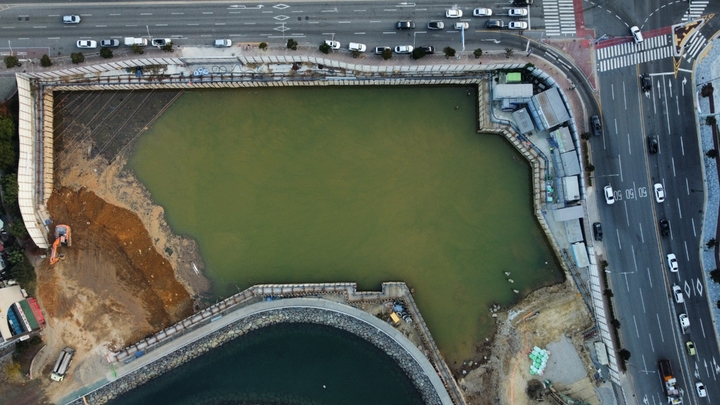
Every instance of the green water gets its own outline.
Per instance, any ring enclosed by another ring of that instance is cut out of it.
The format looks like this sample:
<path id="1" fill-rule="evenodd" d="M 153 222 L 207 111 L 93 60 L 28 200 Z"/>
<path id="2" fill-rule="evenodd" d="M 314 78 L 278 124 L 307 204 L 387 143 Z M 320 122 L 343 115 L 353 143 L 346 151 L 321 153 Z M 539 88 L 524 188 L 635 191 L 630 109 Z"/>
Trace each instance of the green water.
<path id="1" fill-rule="evenodd" d="M 490 302 L 508 304 L 518 297 L 511 289 L 523 292 L 560 279 L 560 274 L 531 211 L 529 165 L 499 136 L 477 134 L 474 94 L 470 88 L 296 88 L 190 92 L 182 96 L 140 140 L 130 165 L 164 210 L 175 232 L 196 238 L 217 294 L 226 296 L 257 283 L 279 283 L 353 281 L 362 289 L 378 290 L 382 281 L 404 281 L 415 289 L 415 298 L 445 358 L 452 362 L 469 358 L 474 343 L 486 337 L 493 323 L 487 309 Z M 510 271 L 514 284 L 506 281 L 505 271 Z"/>
<path id="2" fill-rule="evenodd" d="M 283 405 L 368 405 L 423 405 L 422 397 L 397 364 L 372 344 L 354 335 L 331 327 L 316 325 L 283 324 L 268 327 L 236 339 L 112 401 L 111 405 L 149 404 L 200 405 L 246 404 Z"/>

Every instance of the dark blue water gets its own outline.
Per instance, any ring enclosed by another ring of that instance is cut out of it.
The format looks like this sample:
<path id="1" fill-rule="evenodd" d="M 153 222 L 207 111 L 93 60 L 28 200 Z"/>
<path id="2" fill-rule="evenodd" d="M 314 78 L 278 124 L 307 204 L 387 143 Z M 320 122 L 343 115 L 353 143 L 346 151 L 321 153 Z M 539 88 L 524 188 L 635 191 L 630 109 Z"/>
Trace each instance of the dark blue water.
<path id="1" fill-rule="evenodd" d="M 307 324 L 280 324 L 255 331 L 232 341 L 112 401 L 111 405 L 148 404 L 243 404 L 314 405 L 333 404 L 418 405 L 423 404 L 420 394 L 397 364 L 374 345 L 350 333 L 326 326 Z"/>

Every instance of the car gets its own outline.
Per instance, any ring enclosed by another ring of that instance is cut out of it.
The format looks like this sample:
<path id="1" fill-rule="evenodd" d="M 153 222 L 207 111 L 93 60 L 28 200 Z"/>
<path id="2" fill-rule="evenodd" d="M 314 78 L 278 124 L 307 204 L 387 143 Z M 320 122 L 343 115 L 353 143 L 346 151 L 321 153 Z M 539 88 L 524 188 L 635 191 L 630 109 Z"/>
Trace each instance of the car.
<path id="1" fill-rule="evenodd" d="M 671 253 L 666 255 L 668 266 L 671 272 L 678 272 L 679 268 L 678 262 L 675 254 Z"/>
<path id="2" fill-rule="evenodd" d="M 397 46 L 394 48 L 394 52 L 398 54 L 411 54 L 414 48 L 412 45 L 399 45 L 401 46 Z"/>
<path id="3" fill-rule="evenodd" d="M 432 46 L 420 46 L 419 49 L 422 49 L 425 53 L 426 54 L 434 54 L 435 52 L 435 48 Z"/>
<path id="4" fill-rule="evenodd" d="M 62 17 L 63 23 L 66 24 L 79 24 L 81 21 L 81 17 L 78 15 L 67 15 Z"/>
<path id="5" fill-rule="evenodd" d="M 427 28 L 431 30 L 440 30 L 444 29 L 444 22 L 440 21 L 432 21 L 428 23 Z"/>
<path id="6" fill-rule="evenodd" d="M 104 39 L 100 41 L 100 46 L 109 48 L 112 47 L 117 47 L 120 45 L 120 41 L 117 39 Z"/>
<path id="7" fill-rule="evenodd" d="M 415 28 L 415 24 L 413 21 L 409 20 L 404 20 L 406 21 L 398 21 L 396 24 L 396 29 L 401 29 L 399 30 L 408 29 L 413 29 Z"/>
<path id="8" fill-rule="evenodd" d="M 172 43 L 171 39 L 167 38 L 153 38 L 150 45 L 160 47 L 168 45 Z"/>
<path id="9" fill-rule="evenodd" d="M 528 15 L 528 10 L 524 8 L 512 8 L 508 10 L 508 15 L 511 17 L 523 17 Z"/>
<path id="10" fill-rule="evenodd" d="M 690 326 L 690 322 L 688 317 L 685 313 L 681 313 L 678 317 L 679 321 L 680 321 L 680 325 L 683 331 L 684 331 Z"/>
<path id="11" fill-rule="evenodd" d="M 656 202 L 661 203 L 665 201 L 665 194 L 663 186 L 661 183 L 655 183 L 653 186 L 654 193 Z"/>
<path id="12" fill-rule="evenodd" d="M 669 222 L 665 219 L 661 219 L 659 222 L 660 229 L 662 237 L 663 236 L 669 236 L 671 232 Z"/>
<path id="13" fill-rule="evenodd" d="M 658 151 L 658 141 L 656 136 L 648 136 L 647 138 L 648 148 L 648 152 L 651 154 L 656 154 Z"/>
<path id="14" fill-rule="evenodd" d="M 513 6 L 529 6 L 533 4 L 533 0 L 514 0 L 513 2 Z"/>
<path id="15" fill-rule="evenodd" d="M 231 39 L 216 39 L 214 42 L 214 47 L 220 48 L 231 47 L 232 45 L 232 43 Z"/>
<path id="16" fill-rule="evenodd" d="M 508 24 L 508 29 L 524 30 L 528 28 L 528 23 L 524 21 L 510 21 Z"/>
<path id="17" fill-rule="evenodd" d="M 496 19 L 494 20 L 490 20 L 486 21 L 486 28 L 491 29 L 499 29 L 504 27 L 504 23 L 503 20 Z"/>
<path id="18" fill-rule="evenodd" d="M 652 83 L 650 75 L 646 73 L 644 73 L 640 75 L 641 86 L 641 90 L 644 92 L 649 92 L 652 88 Z"/>
<path id="19" fill-rule="evenodd" d="M 698 396 L 702 398 L 707 396 L 707 392 L 705 387 L 703 383 L 702 382 L 698 382 L 695 384 L 698 395 Z"/>
<path id="20" fill-rule="evenodd" d="M 379 47 L 375 47 L 374 52 L 377 55 L 381 55 L 384 51 L 388 50 L 392 50 L 392 48 L 388 46 L 377 46 Z"/>
<path id="21" fill-rule="evenodd" d="M 97 42 L 93 40 L 78 40 L 76 44 L 77 48 L 88 49 L 92 49 L 97 48 Z"/>
<path id="22" fill-rule="evenodd" d="M 465 30 L 469 29 L 469 23 L 465 22 L 458 22 L 454 24 L 454 29 L 459 30 Z"/>
<path id="23" fill-rule="evenodd" d="M 453 8 L 454 9 L 447 9 L 445 14 L 446 18 L 460 18 L 464 15 L 463 14 L 462 10 L 457 9 Z"/>
<path id="24" fill-rule="evenodd" d="M 339 50 L 341 46 L 341 45 L 339 41 L 329 40 L 325 40 L 324 43 L 329 46 L 330 46 L 331 49 L 335 50 Z"/>
<path id="25" fill-rule="evenodd" d="M 680 304 L 684 302 L 684 299 L 683 294 L 681 288 L 677 285 L 673 285 L 672 290 L 674 298 L 676 302 L 676 303 Z"/>
<path id="26" fill-rule="evenodd" d="M 597 222 L 596 221 L 593 225 L 593 229 L 594 239 L 597 241 L 602 241 L 603 239 L 603 232 L 601 223 Z"/>
<path id="27" fill-rule="evenodd" d="M 604 187 L 604 196 L 607 204 L 610 205 L 614 204 L 615 201 L 613 189 L 611 185 L 608 185 Z"/>
<path id="28" fill-rule="evenodd" d="M 348 44 L 348 48 L 350 51 L 365 52 L 366 50 L 367 49 L 365 44 L 351 42 L 351 43 Z"/>
<path id="29" fill-rule="evenodd" d="M 630 29 L 631 33 L 636 44 L 642 43 L 644 39 L 642 35 L 641 30 L 636 26 L 632 26 Z"/>
<path id="30" fill-rule="evenodd" d="M 601 122 L 598 115 L 593 115 L 590 120 L 592 134 L 595 136 L 601 136 L 602 134 L 602 127 Z"/>
<path id="31" fill-rule="evenodd" d="M 475 8 L 473 12 L 473 16 L 476 17 L 487 17 L 492 16 L 492 10 L 488 8 Z"/>
<path id="32" fill-rule="evenodd" d="M 693 356 L 696 354 L 696 350 L 693 342 L 692 341 L 688 341 L 685 345 L 686 347 L 686 351 L 689 356 Z"/>

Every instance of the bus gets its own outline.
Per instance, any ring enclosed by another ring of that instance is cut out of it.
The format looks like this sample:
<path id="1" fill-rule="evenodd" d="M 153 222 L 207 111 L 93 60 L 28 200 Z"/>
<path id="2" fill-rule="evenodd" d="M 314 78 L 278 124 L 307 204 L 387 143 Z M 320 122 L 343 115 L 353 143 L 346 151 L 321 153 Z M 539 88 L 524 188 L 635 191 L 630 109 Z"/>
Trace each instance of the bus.
<path id="1" fill-rule="evenodd" d="M 75 352 L 75 350 L 69 347 L 65 347 L 61 352 L 56 362 L 51 375 L 51 380 L 56 381 L 62 381 L 67 373 L 73 357 Z"/>

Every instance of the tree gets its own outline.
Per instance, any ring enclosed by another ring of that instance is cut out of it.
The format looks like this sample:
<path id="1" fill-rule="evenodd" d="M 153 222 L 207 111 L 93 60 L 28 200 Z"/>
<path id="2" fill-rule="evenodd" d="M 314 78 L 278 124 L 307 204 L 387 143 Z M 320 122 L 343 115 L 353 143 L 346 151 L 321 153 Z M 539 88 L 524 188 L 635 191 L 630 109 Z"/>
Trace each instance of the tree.
<path id="1" fill-rule="evenodd" d="M 712 83 L 707 83 L 701 87 L 701 96 L 704 97 L 708 97 L 713 94 L 713 88 Z"/>
<path id="2" fill-rule="evenodd" d="M 41 57 L 40 62 L 41 66 L 44 67 L 48 67 L 52 66 L 52 62 L 50 58 L 47 54 L 45 54 Z"/>
<path id="3" fill-rule="evenodd" d="M 531 379 L 527 384 L 526 391 L 526 395 L 533 400 L 537 401 L 542 399 L 545 388 L 542 382 L 537 379 Z"/>
<path id="4" fill-rule="evenodd" d="M 417 47 L 415 49 L 414 47 L 411 57 L 416 60 L 417 60 L 425 56 L 426 54 L 425 50 L 421 48 Z"/>
<path id="5" fill-rule="evenodd" d="M 11 248 L 7 250 L 7 254 L 8 262 L 13 265 L 15 265 L 25 260 L 25 256 L 23 252 L 20 248 Z"/>
<path id="6" fill-rule="evenodd" d="M 1 178 L 3 193 L 3 203 L 6 205 L 12 205 L 17 204 L 18 191 L 17 174 L 6 174 Z"/>
<path id="7" fill-rule="evenodd" d="M 8 232 L 12 235 L 19 239 L 26 239 L 29 235 L 22 220 L 14 220 L 8 227 Z"/>
<path id="8" fill-rule="evenodd" d="M 34 283 L 36 278 L 33 266 L 25 259 L 20 262 L 14 265 L 10 270 L 10 274 L 17 282 L 23 286 L 28 286 Z"/>
<path id="9" fill-rule="evenodd" d="M 585 168 L 586 171 L 590 173 L 594 171 L 595 169 L 594 165 L 590 164 L 588 164 Z"/>
<path id="10" fill-rule="evenodd" d="M 706 156 L 709 158 L 714 159 L 718 156 L 717 150 L 715 149 L 711 149 L 706 152 Z"/>
<path id="11" fill-rule="evenodd" d="M 4 57 L 4 64 L 5 62 L 7 68 L 9 69 L 14 67 L 18 67 L 22 66 L 18 59 L 17 56 L 11 55 Z"/>
<path id="12" fill-rule="evenodd" d="M 133 44 L 131 47 L 133 53 L 138 54 L 143 54 L 144 52 L 143 48 L 139 45 L 137 44 Z"/>
<path id="13" fill-rule="evenodd" d="M 612 298 L 614 295 L 611 289 L 610 290 L 609 288 L 604 290 L 604 295 L 608 297 L 608 298 Z"/>
<path id="14" fill-rule="evenodd" d="M 110 48 L 106 47 L 102 47 L 99 53 L 99 55 L 103 58 L 108 59 L 113 57 L 113 52 Z"/>
<path id="15" fill-rule="evenodd" d="M 287 48 L 293 50 L 297 50 L 298 44 L 294 39 L 290 38 L 287 42 Z"/>
<path id="16" fill-rule="evenodd" d="M 71 55 L 70 55 L 72 63 L 77 64 L 84 62 L 85 58 L 83 54 L 79 52 L 77 53 L 71 53 Z"/>
<path id="17" fill-rule="evenodd" d="M 358 58 L 361 54 L 361 52 L 357 50 L 353 50 L 352 52 L 351 50 L 351 54 L 353 58 Z"/>
<path id="18" fill-rule="evenodd" d="M 715 282 L 720 284 L 720 270 L 716 269 L 715 269 L 710 272 L 711 279 Z"/>
<path id="19" fill-rule="evenodd" d="M 616 329 L 620 329 L 620 327 L 621 325 L 619 320 L 615 319 L 614 319 L 610 322 Z"/>
<path id="20" fill-rule="evenodd" d="M 709 249 L 711 249 L 717 246 L 718 243 L 716 239 L 715 238 L 710 238 L 706 244 L 706 247 Z"/>
<path id="21" fill-rule="evenodd" d="M 0 116 L 0 169 L 7 170 L 13 167 L 17 168 L 17 154 L 14 142 L 16 134 L 16 127 L 12 118 L 8 116 Z"/>
<path id="22" fill-rule="evenodd" d="M 706 125 L 711 126 L 712 126 L 716 125 L 717 121 L 716 117 L 712 116 L 708 116 L 707 118 L 706 116 Z"/>
<path id="23" fill-rule="evenodd" d="M 392 58 L 393 56 L 392 50 L 388 48 L 382 51 L 381 56 L 384 60 L 388 60 Z"/>
<path id="24" fill-rule="evenodd" d="M 446 57 L 446 59 L 451 57 L 455 56 L 456 52 L 456 50 L 449 46 L 446 46 L 443 50 L 444 53 Z"/>
<path id="25" fill-rule="evenodd" d="M 174 52 L 173 45 L 173 43 L 172 42 L 168 42 L 160 48 L 163 52 Z"/>
<path id="26" fill-rule="evenodd" d="M 591 133 L 589 132 L 583 132 L 582 134 L 581 132 L 580 138 L 584 140 L 590 140 L 591 138 Z"/>
<path id="27" fill-rule="evenodd" d="M 505 54 L 506 58 L 509 58 L 513 56 L 514 54 L 514 50 L 511 48 L 507 47 L 506 49 L 505 47 Z"/>
<path id="28" fill-rule="evenodd" d="M 323 42 L 319 47 L 319 51 L 325 54 L 329 54 L 331 48 L 327 43 Z"/>
<path id="29" fill-rule="evenodd" d="M 473 54 L 477 60 L 478 59 L 483 55 L 483 52 L 481 48 L 478 48 L 473 51 Z"/>
<path id="30" fill-rule="evenodd" d="M 631 354 L 628 350 L 623 348 L 623 349 L 620 350 L 619 353 L 620 356 L 623 361 L 627 361 L 630 359 L 631 355 Z"/>
<path id="31" fill-rule="evenodd" d="M 265 42 L 261 42 L 258 46 L 258 48 L 262 50 L 266 50 L 268 46 L 269 45 Z"/>

